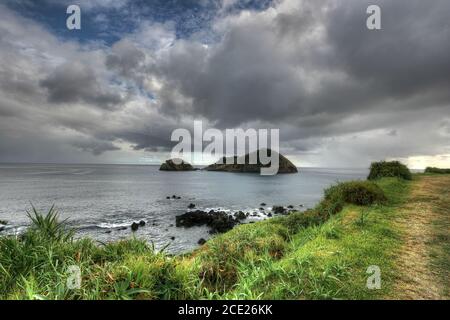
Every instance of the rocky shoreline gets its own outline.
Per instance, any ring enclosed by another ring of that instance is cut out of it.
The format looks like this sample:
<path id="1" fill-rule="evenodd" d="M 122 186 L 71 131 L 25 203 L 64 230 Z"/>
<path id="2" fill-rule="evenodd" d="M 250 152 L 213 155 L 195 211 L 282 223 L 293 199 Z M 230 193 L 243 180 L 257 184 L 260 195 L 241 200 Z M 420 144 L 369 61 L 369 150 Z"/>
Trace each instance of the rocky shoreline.
<path id="1" fill-rule="evenodd" d="M 303 205 L 298 206 L 300 207 L 296 211 L 294 206 L 290 205 L 286 207 L 282 206 L 274 206 L 271 208 L 261 208 L 266 205 L 264 202 L 259 210 L 259 214 L 255 212 L 251 213 L 242 211 L 228 212 L 221 210 L 208 210 L 210 211 L 201 210 L 189 211 L 176 217 L 176 227 L 190 228 L 196 226 L 206 226 L 210 228 L 209 233 L 211 234 L 224 233 L 232 229 L 239 224 L 251 223 L 255 222 L 248 219 L 256 216 L 263 220 L 277 216 L 288 215 L 302 209 Z"/>
<path id="2" fill-rule="evenodd" d="M 168 232 L 170 228 L 174 227 L 178 228 L 207 227 L 210 235 L 225 233 L 242 224 L 249 224 L 279 216 L 288 215 L 293 212 L 302 211 L 303 205 L 292 206 L 294 205 L 283 206 L 277 205 L 269 206 L 265 203 L 261 203 L 258 208 L 238 210 L 229 210 L 221 208 L 202 208 L 194 203 L 189 203 L 186 207 L 187 209 L 185 213 L 175 217 L 175 221 L 164 229 L 164 227 L 154 221 L 140 219 L 134 221 L 124 222 L 119 221 L 88 226 L 84 226 L 77 229 L 79 231 L 93 228 L 104 229 L 103 234 L 108 234 L 127 231 L 138 234 L 142 228 L 151 227 L 156 227 L 161 228 Z M 17 226 L 9 225 L 7 221 L 0 221 L 0 233 L 6 234 L 12 230 L 15 235 L 26 230 L 26 226 Z M 166 200 L 179 200 L 183 198 L 178 195 L 166 196 Z M 197 244 L 204 245 L 208 239 L 200 238 Z M 176 238 L 170 234 L 170 238 L 173 242 Z"/>

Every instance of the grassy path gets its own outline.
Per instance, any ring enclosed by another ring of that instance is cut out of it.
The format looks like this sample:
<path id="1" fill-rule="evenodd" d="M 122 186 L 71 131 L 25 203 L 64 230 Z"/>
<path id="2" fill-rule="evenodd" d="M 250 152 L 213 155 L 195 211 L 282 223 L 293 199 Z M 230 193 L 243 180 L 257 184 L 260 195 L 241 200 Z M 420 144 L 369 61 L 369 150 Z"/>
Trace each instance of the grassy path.
<path id="1" fill-rule="evenodd" d="M 401 214 L 395 222 L 401 231 L 403 244 L 398 253 L 397 264 L 399 272 L 391 298 L 398 299 L 449 299 L 450 273 L 450 176 L 438 175 L 424 176 L 417 176 L 413 183 L 412 190 L 408 200 L 401 210 Z"/>

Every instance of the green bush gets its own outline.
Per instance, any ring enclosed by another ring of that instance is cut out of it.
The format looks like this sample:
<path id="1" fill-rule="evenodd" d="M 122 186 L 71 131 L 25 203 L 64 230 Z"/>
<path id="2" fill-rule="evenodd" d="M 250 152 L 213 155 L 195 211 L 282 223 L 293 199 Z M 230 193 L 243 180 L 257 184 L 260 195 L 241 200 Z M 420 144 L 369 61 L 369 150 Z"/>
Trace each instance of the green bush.
<path id="1" fill-rule="evenodd" d="M 343 202 L 351 204 L 360 205 L 364 206 L 384 202 L 386 198 L 382 189 L 372 182 L 368 181 L 353 181 L 339 184 L 335 186 L 331 187 L 325 191 L 325 202 L 330 201 L 335 204 L 337 204 L 341 208 Z M 336 212 L 331 213 L 335 214 Z"/>
<path id="2" fill-rule="evenodd" d="M 407 180 L 412 180 L 412 176 L 410 171 L 407 166 L 397 161 L 388 162 L 384 161 L 372 163 L 370 170 L 370 173 L 368 177 L 369 180 L 373 180 L 385 177 L 396 177 L 401 178 Z"/>
<path id="3" fill-rule="evenodd" d="M 433 167 L 428 167 L 425 169 L 425 173 L 443 174 L 450 174 L 450 169 L 444 169 Z"/>
<path id="4" fill-rule="evenodd" d="M 319 225 L 324 222 L 326 218 L 320 215 L 320 211 L 316 209 L 311 209 L 304 212 L 296 212 L 291 214 L 276 221 L 284 226 L 288 229 L 290 233 L 294 234 L 303 228 L 306 228 Z"/>

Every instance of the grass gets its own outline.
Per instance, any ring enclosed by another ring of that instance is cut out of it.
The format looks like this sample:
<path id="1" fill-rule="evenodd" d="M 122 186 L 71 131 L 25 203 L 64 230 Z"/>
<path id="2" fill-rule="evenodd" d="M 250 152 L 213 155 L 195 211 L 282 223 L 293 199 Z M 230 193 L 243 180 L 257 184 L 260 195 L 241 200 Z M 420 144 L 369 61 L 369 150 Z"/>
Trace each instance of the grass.
<path id="1" fill-rule="evenodd" d="M 431 248 L 430 254 L 432 263 L 432 269 L 444 285 L 442 295 L 448 299 L 450 299 L 450 237 L 449 233 L 450 227 L 450 178 L 446 178 L 447 182 L 441 185 L 442 192 L 438 194 L 434 193 L 431 203 L 433 212 L 436 214 L 436 218 L 432 222 L 433 236 L 429 244 Z"/>
<path id="2" fill-rule="evenodd" d="M 384 297 L 392 290 L 396 271 L 395 252 L 401 244 L 400 232 L 393 221 L 409 195 L 411 183 L 403 179 L 385 178 L 373 182 L 354 182 L 339 184 L 326 190 L 324 199 L 316 208 L 300 213 L 247 225 L 242 225 L 225 234 L 216 237 L 194 252 L 179 256 L 171 256 L 157 250 L 150 244 L 134 239 L 103 245 L 99 245 L 88 239 L 75 241 L 63 222 L 58 222 L 57 214 L 53 208 L 46 216 L 35 211 L 31 212 L 32 227 L 21 237 L 0 237 L 0 299 L 375 299 Z M 380 266 L 382 273 L 382 290 L 369 290 L 366 286 L 368 266 Z M 80 267 L 82 276 L 81 287 L 71 291 L 67 286 L 69 267 L 74 265 Z"/>
<path id="3" fill-rule="evenodd" d="M 269 255 L 260 260 L 260 264 L 252 267 L 245 267 L 241 270 L 242 275 L 232 290 L 219 298 L 249 298 L 258 297 L 262 299 L 368 299 L 381 297 L 391 289 L 391 284 L 395 273 L 391 251 L 400 245 L 400 240 L 396 234 L 397 230 L 390 223 L 398 205 L 403 202 L 408 191 L 408 186 L 406 182 L 395 179 L 387 179 L 380 182 L 381 187 L 390 193 L 389 204 L 383 205 L 375 204 L 369 207 L 362 207 L 354 205 L 346 205 L 343 211 L 332 217 L 322 225 L 307 227 L 292 235 L 283 255 L 280 259 L 271 259 Z M 376 291 L 368 290 L 366 286 L 367 268 L 372 265 L 378 265 L 384 273 L 385 284 L 382 290 Z M 360 214 L 364 212 L 366 218 L 364 225 L 358 223 Z"/>

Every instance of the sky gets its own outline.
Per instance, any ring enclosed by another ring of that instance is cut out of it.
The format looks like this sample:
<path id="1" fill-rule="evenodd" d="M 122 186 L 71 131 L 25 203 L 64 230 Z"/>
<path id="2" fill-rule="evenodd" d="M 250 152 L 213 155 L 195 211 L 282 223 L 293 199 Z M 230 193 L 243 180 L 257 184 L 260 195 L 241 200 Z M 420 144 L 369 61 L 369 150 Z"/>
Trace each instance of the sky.
<path id="1" fill-rule="evenodd" d="M 260 0 L 154 0 L 0 0 L 0 162 L 157 164 L 168 158 L 175 143 L 170 141 L 173 130 L 192 127 L 195 120 L 203 121 L 205 128 L 230 129 L 235 128 L 280 129 L 281 152 L 301 167 L 367 167 L 372 161 L 398 159 L 415 169 L 430 166 L 450 167 L 450 2 L 446 0 Z M 72 3 L 81 7 L 82 30 L 68 30 L 66 9 Z M 367 30 L 367 7 L 374 4 L 381 7 L 381 30 Z"/>

